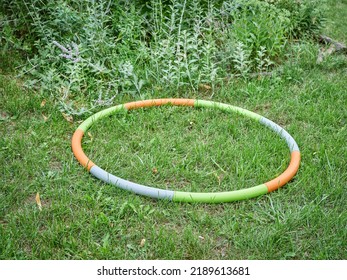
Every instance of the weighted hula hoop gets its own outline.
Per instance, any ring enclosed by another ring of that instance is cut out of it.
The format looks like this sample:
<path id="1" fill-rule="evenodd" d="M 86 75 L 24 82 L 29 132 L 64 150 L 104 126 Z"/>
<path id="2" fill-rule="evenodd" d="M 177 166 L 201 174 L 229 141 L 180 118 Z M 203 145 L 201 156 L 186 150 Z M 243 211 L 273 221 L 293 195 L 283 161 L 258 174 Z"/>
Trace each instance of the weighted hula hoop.
<path id="1" fill-rule="evenodd" d="M 300 162 L 300 152 L 297 144 L 293 138 L 288 132 L 278 125 L 270 120 L 255 113 L 232 105 L 216 102 L 201 100 L 168 98 L 170 99 L 157 99 L 138 101 L 115 106 L 101 111 L 93 115 L 84 121 L 75 131 L 72 138 L 72 150 L 79 163 L 97 178 L 103 181 L 114 185 L 122 189 L 130 191 L 137 194 L 153 198 L 170 200 L 176 202 L 190 202 L 219 203 L 235 201 L 253 198 L 276 190 L 284 185 L 292 179 L 298 170 Z M 83 136 L 94 123 L 99 120 L 120 111 L 126 111 L 139 108 L 158 106 L 166 104 L 177 106 L 184 106 L 212 108 L 219 109 L 228 112 L 234 112 L 249 118 L 264 125 L 285 140 L 290 150 L 291 156 L 290 164 L 282 174 L 275 178 L 263 184 L 252 187 L 234 191 L 205 193 L 176 191 L 156 188 L 142 185 L 122 179 L 109 173 L 96 165 L 84 154 L 81 145 L 81 141 Z"/>

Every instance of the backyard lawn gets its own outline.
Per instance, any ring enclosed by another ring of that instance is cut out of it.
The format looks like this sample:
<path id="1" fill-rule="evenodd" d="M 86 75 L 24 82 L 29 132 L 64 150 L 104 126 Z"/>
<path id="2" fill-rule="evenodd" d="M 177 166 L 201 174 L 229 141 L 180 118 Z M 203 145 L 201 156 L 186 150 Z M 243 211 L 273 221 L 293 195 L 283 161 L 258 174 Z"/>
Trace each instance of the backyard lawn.
<path id="1" fill-rule="evenodd" d="M 231 77 L 223 84 L 212 87 L 204 84 L 195 91 L 167 91 L 159 87 L 141 94 L 119 94 L 112 101 L 112 105 L 149 98 L 197 98 L 232 104 L 257 113 L 279 124 L 293 136 L 299 146 L 302 158 L 298 173 L 288 184 L 276 191 L 253 199 L 223 204 L 176 203 L 139 196 L 104 183 L 90 175 L 76 160 L 71 150 L 71 138 L 78 125 L 91 114 L 69 115 L 58 110 L 55 101 L 39 91 L 25 88 L 26 77 L 16 75 L 24 61 L 15 51 L 8 50 L 0 52 L 0 165 L 2 169 L 0 177 L 0 259 L 259 259 L 347 259 L 347 53 L 329 55 L 320 63 L 316 62 L 320 45 L 311 41 L 305 43 L 297 42 L 287 54 L 287 58 L 271 76 L 247 77 Z M 163 106 L 117 114 L 101 120 L 88 131 L 82 142 L 84 151 L 96 164 L 119 177 L 143 184 L 166 189 L 203 192 L 235 190 L 258 185 L 276 177 L 286 169 L 291 157 L 286 143 L 266 128 L 241 116 L 213 110 Z M 328 1 L 326 26 L 322 33 L 340 42 L 347 43 L 347 0 Z"/>

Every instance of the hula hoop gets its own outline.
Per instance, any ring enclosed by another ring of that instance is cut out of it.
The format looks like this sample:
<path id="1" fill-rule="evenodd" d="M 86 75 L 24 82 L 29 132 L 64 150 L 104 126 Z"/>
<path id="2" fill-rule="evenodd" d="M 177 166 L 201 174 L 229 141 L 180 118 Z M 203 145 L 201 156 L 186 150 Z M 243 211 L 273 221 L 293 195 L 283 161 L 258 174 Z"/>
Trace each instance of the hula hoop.
<path id="1" fill-rule="evenodd" d="M 223 103 L 201 100 L 168 98 L 170 99 L 157 99 L 138 101 L 115 106 L 101 111 L 93 115 L 87 119 L 77 128 L 72 137 L 72 150 L 78 162 L 97 178 L 105 182 L 116 186 L 122 189 L 141 195 L 157 199 L 164 199 L 176 202 L 190 202 L 219 203 L 235 201 L 253 198 L 276 190 L 284 185 L 292 179 L 298 170 L 300 162 L 300 151 L 297 144 L 291 135 L 284 129 L 270 120 L 260 115 L 242 108 Z M 156 188 L 143 185 L 128 181 L 111 174 L 94 164 L 84 153 L 81 146 L 81 141 L 83 136 L 94 123 L 99 120 L 120 111 L 126 111 L 139 108 L 158 106 L 166 104 L 177 106 L 184 106 L 212 108 L 218 109 L 229 112 L 234 112 L 247 117 L 267 127 L 285 140 L 290 150 L 291 156 L 290 164 L 284 172 L 277 177 L 263 184 L 252 187 L 234 191 L 205 193 L 176 191 Z"/>

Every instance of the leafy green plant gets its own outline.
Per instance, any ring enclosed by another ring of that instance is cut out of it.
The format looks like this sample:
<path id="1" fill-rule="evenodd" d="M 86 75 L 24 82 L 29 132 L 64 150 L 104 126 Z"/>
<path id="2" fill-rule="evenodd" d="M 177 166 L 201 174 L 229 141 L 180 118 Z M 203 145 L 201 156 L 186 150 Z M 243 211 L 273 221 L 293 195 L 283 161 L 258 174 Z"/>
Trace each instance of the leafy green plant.
<path id="1" fill-rule="evenodd" d="M 283 54 L 288 39 L 285 36 L 289 20 L 285 11 L 280 10 L 275 6 L 265 2 L 242 0 L 238 0 L 225 10 L 228 11 L 232 21 L 232 26 L 229 32 L 230 42 L 235 45 L 235 50 L 242 51 L 239 55 L 241 59 L 247 52 L 247 59 L 249 59 L 248 67 L 243 67 L 245 70 L 244 75 L 251 70 L 262 68 L 264 64 L 271 65 L 270 61 L 279 60 Z M 236 51 L 232 56 L 233 62 L 238 55 Z M 240 68 L 236 62 L 235 69 L 240 72 Z"/>
<path id="2" fill-rule="evenodd" d="M 213 93 L 217 87 L 223 83 L 226 77 L 233 75 L 246 78 L 255 73 L 266 71 L 284 61 L 286 47 L 291 39 L 315 34 L 323 22 L 321 14 L 316 3 L 310 0 L 292 2 L 284 0 L 226 0 L 222 1 L 184 0 L 119 1 L 33 0 L 13 1 L 5 0 L 1 9 L 3 32 L 1 36 L 1 42 L 7 49 L 13 47 L 25 52 L 28 57 L 28 62 L 23 68 L 21 73 L 28 87 L 39 89 L 42 95 L 51 97 L 58 104 L 60 109 L 66 113 L 80 115 L 97 107 L 110 105 L 117 94 L 145 95 L 157 89 L 180 93 L 187 90 L 198 92 L 202 85 Z"/>
<path id="3" fill-rule="evenodd" d="M 318 34 L 324 26 L 325 20 L 322 7 L 322 0 L 307 0 L 303 1 L 281 0 L 265 0 L 274 5 L 280 9 L 286 10 L 289 14 L 288 15 L 289 23 L 288 30 L 288 34 L 291 38 L 298 39 L 304 36 L 314 36 Z"/>

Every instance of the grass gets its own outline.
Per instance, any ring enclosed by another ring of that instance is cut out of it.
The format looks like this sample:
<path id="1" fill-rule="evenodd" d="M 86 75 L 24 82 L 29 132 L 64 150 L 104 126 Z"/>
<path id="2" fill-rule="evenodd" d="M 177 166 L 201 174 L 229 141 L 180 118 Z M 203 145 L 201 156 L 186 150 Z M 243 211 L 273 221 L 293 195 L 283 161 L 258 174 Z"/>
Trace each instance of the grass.
<path id="1" fill-rule="evenodd" d="M 347 1 L 345 0 L 341 0 L 337 1 L 335 0 L 333 1 L 329 1 L 329 3 L 327 3 L 327 6 L 326 10 L 327 18 L 328 23 L 325 29 L 326 29 L 326 33 L 330 35 L 332 38 L 336 38 L 337 41 L 339 39 L 346 43 L 346 35 L 344 23 L 345 22 L 338 20 L 335 19 L 345 16 L 345 11 L 347 3 Z"/>
<path id="2" fill-rule="evenodd" d="M 296 140 L 302 152 L 302 163 L 295 179 L 276 192 L 251 200 L 219 205 L 170 203 L 137 196 L 96 180 L 79 165 L 72 154 L 70 146 L 71 135 L 83 118 L 75 118 L 73 123 L 67 122 L 51 101 L 36 92 L 24 90 L 20 80 L 14 78 L 15 69 L 9 69 L 16 61 L 9 55 L 1 57 L 0 88 L 0 164 L 2 168 L 0 183 L 0 259 L 347 259 L 347 213 L 346 209 L 347 167 L 347 103 L 346 78 L 347 58 L 342 55 L 328 57 L 321 65 L 316 65 L 317 46 L 309 44 L 296 47 L 300 50 L 289 54 L 290 58 L 283 66 L 283 72 L 272 77 L 245 81 L 237 79 L 215 91 L 213 100 L 237 105 L 265 116 L 286 128 Z M 119 176 L 142 183 L 185 190 L 222 190 L 254 185 L 276 176 L 288 165 L 289 154 L 285 143 L 260 126 L 241 117 L 207 109 L 163 108 L 139 110 L 105 119 L 91 128 L 83 143 L 86 153 L 99 165 Z M 341 30 L 334 33 L 336 40 L 347 42 L 342 16 L 334 19 Z M 202 90 L 197 93 L 180 93 L 181 97 L 210 99 L 211 92 Z M 347 10 L 347 1 L 333 1 L 329 13 L 333 16 L 336 4 L 341 12 Z M 146 94 L 145 98 L 172 97 L 171 93 L 158 91 Z M 118 105 L 133 99 L 124 95 L 114 100 Z M 35 197 L 37 192 L 41 195 L 42 211 L 37 208 Z"/>

